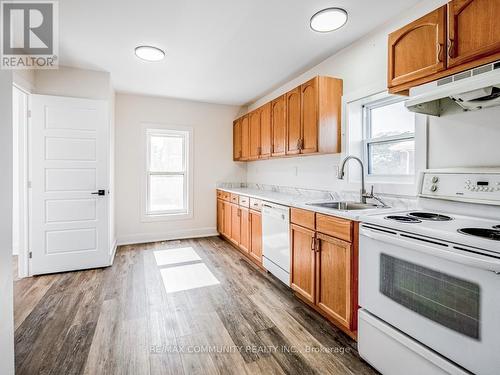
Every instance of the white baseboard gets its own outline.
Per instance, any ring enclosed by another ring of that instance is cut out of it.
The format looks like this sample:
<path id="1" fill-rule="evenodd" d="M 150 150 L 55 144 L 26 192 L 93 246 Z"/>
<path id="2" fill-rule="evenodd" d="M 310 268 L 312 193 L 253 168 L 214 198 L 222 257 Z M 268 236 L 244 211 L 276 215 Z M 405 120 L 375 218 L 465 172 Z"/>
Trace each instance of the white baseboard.
<path id="1" fill-rule="evenodd" d="M 130 235 L 119 236 L 117 240 L 117 246 L 125 245 L 145 243 L 171 240 L 206 237 L 219 235 L 215 227 L 208 227 L 206 228 L 200 228 L 185 230 L 178 230 L 169 232 L 153 233 L 134 234 Z"/>

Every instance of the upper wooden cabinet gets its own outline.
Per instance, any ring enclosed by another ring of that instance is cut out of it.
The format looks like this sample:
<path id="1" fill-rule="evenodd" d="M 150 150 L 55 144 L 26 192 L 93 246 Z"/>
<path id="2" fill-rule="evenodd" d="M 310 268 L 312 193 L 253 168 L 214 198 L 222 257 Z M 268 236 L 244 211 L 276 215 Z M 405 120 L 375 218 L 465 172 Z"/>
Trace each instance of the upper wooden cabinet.
<path id="1" fill-rule="evenodd" d="M 301 104 L 301 153 L 314 153 L 318 151 L 318 127 L 322 125 L 318 120 L 319 109 L 318 94 L 318 87 L 320 78 L 317 77 L 300 86 Z M 339 139 L 334 135 L 331 140 L 332 143 L 336 143 Z M 335 102 L 330 99 L 330 105 L 335 107 Z M 323 95 L 327 96 L 329 93 L 325 92 Z M 326 109 L 322 109 L 323 115 L 324 113 Z M 324 126 L 325 130 L 329 126 Z M 335 95 L 337 94 L 331 93 L 330 95 Z M 333 108 L 329 111 L 333 112 Z M 340 146 L 338 148 L 340 152 Z M 336 152 L 333 149 L 332 152 Z"/>
<path id="2" fill-rule="evenodd" d="M 254 160 L 268 158 L 271 154 L 271 104 L 267 102 L 267 104 L 253 111 L 248 114 L 249 128 L 249 153 L 248 160 Z"/>
<path id="3" fill-rule="evenodd" d="M 260 134 L 261 130 L 261 116 L 259 110 L 256 110 L 248 114 L 249 122 L 249 155 L 248 160 L 257 160 L 260 156 L 260 148 L 261 138 Z"/>
<path id="4" fill-rule="evenodd" d="M 302 133 L 301 118 L 301 103 L 300 86 L 290 91 L 285 94 L 286 102 L 286 130 L 287 128 L 286 137 L 286 154 L 300 154 Z"/>
<path id="5" fill-rule="evenodd" d="M 246 115 L 242 118 L 241 123 L 241 156 L 240 160 L 244 161 L 249 159 L 249 154 L 250 150 L 249 148 L 250 144 L 249 139 L 249 119 L 247 115 Z"/>
<path id="6" fill-rule="evenodd" d="M 272 141 L 271 136 L 272 132 L 271 119 L 271 103 L 267 103 L 258 109 L 260 116 L 260 158 L 267 158 L 271 156 L 272 146 Z"/>
<path id="7" fill-rule="evenodd" d="M 498 23 L 500 16 L 500 0 L 452 0 L 448 5 L 448 66 L 453 67 L 474 60 L 481 59 L 486 56 L 500 52 L 500 27 Z"/>
<path id="8" fill-rule="evenodd" d="M 446 6 L 444 6 L 394 32 L 389 35 L 389 44 L 388 87 L 392 87 L 418 79 L 438 72 L 446 68 L 445 50 L 446 30 Z"/>
<path id="9" fill-rule="evenodd" d="M 233 122 L 233 160 L 237 161 L 238 159 L 239 161 L 242 155 L 241 144 L 242 139 L 241 134 L 241 119 L 239 119 Z"/>
<path id="10" fill-rule="evenodd" d="M 271 150 L 272 150 L 271 155 L 274 156 L 280 156 L 285 154 L 286 148 L 286 109 L 285 96 L 281 96 L 271 102 L 271 137 L 272 141 Z"/>
<path id="11" fill-rule="evenodd" d="M 298 154 L 329 153 L 341 153 L 341 112 L 342 80 L 330 77 L 318 76 L 293 89 L 281 96 L 256 109 L 235 122 L 235 137 L 240 133 L 240 139 L 235 139 L 235 156 L 241 147 L 240 157 L 233 160 L 254 160 L 272 157 L 290 156 Z M 246 150 L 248 142 L 248 153 Z"/>
<path id="12" fill-rule="evenodd" d="M 500 33 L 497 21 L 500 10 L 500 0 L 452 0 L 445 6 L 441 7 L 419 19 L 390 34 L 388 38 L 388 85 L 390 93 L 398 93 L 407 94 L 410 88 L 489 63 L 500 59 Z"/>

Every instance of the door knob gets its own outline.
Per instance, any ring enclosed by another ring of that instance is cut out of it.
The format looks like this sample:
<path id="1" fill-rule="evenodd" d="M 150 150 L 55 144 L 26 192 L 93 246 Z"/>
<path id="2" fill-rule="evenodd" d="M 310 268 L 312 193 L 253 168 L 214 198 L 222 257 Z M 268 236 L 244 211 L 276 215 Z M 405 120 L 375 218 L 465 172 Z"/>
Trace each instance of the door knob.
<path id="1" fill-rule="evenodd" d="M 104 196 L 105 194 L 105 190 L 99 190 L 95 192 L 90 193 L 93 195 L 95 195 Z"/>

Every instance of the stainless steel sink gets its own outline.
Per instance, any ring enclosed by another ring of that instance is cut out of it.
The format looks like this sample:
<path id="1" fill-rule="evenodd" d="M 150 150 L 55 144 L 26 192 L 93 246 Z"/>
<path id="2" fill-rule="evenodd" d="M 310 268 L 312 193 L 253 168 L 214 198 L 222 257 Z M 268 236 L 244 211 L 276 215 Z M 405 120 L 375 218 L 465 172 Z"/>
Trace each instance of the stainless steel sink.
<path id="1" fill-rule="evenodd" d="M 307 205 L 318 207 L 326 208 L 336 210 L 348 211 L 370 209 L 379 208 L 380 206 L 376 204 L 366 203 L 355 202 L 341 201 L 335 202 L 330 201 L 326 202 L 312 203 L 307 203 Z"/>

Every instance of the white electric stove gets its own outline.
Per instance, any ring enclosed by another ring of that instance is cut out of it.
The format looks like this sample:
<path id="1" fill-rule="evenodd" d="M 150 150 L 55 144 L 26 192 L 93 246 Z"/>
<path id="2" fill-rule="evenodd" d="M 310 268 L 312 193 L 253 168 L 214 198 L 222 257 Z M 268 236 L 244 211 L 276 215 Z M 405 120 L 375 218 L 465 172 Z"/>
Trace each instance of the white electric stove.
<path id="1" fill-rule="evenodd" d="M 359 301 L 360 305 L 358 343 L 361 356 L 384 374 L 496 374 L 500 373 L 500 272 L 500 169 L 429 170 L 422 173 L 419 184 L 419 209 L 415 210 L 369 215 L 363 218 L 360 227 Z"/>

